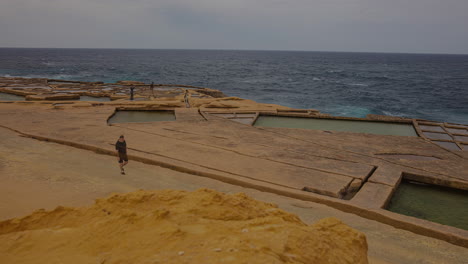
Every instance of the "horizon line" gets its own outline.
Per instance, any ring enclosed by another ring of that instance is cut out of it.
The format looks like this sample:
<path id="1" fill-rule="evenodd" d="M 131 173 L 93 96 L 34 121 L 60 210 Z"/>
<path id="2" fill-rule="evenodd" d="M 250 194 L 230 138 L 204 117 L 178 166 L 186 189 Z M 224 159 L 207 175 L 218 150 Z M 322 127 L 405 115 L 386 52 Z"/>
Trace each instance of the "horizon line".
<path id="1" fill-rule="evenodd" d="M 282 52 L 301 52 L 334 53 L 366 53 L 397 54 L 403 54 L 426 55 L 460 55 L 464 56 L 468 55 L 468 53 L 447 53 L 433 52 L 435 53 L 427 52 L 394 52 L 390 51 L 386 52 L 382 51 L 350 51 L 328 50 L 291 50 L 271 49 L 267 49 L 263 50 L 259 49 L 219 49 L 187 48 L 68 48 L 46 47 L 0 47 L 0 49 L 55 49 L 94 50 L 188 50 L 211 51 L 259 51 Z"/>

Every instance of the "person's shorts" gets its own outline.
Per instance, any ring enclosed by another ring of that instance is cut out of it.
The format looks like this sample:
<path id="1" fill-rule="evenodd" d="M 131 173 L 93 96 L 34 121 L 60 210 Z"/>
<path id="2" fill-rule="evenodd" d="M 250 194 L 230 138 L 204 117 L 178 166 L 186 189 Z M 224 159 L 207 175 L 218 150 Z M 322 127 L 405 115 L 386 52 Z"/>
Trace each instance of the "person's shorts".
<path id="1" fill-rule="evenodd" d="M 124 161 L 128 161 L 128 157 L 126 153 L 119 153 L 119 163 L 123 163 Z"/>

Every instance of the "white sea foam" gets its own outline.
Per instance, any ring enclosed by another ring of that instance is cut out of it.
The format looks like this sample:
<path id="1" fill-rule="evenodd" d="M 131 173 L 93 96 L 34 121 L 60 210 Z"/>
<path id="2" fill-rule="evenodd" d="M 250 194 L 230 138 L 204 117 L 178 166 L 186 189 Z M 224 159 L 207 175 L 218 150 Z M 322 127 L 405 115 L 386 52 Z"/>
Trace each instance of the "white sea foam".
<path id="1" fill-rule="evenodd" d="M 55 79 L 72 80 L 81 77 L 81 75 L 60 74 L 49 74 L 51 75 L 45 74 L 29 74 L 31 75 L 16 76 L 12 76 L 12 77 L 31 78 L 40 78 Z"/>
<path id="2" fill-rule="evenodd" d="M 346 85 L 355 86 L 361 86 L 365 87 L 370 86 L 368 84 L 360 83 L 350 83 Z"/>
<path id="3" fill-rule="evenodd" d="M 370 109 L 364 107 L 354 106 L 336 106 L 334 107 L 329 109 L 329 113 L 339 116 L 343 116 L 360 117 L 366 117 L 367 114 L 371 114 L 372 113 Z"/>
<path id="4" fill-rule="evenodd" d="M 50 79 L 69 80 L 75 80 L 78 78 L 82 78 L 83 76 L 84 75 L 80 75 L 60 74 L 49 74 L 51 75 L 45 74 L 35 74 L 21 75 L 17 75 L 3 74 L 5 75 L 0 75 L 0 76 L 5 77 L 10 77 L 14 78 L 18 77 L 19 78 L 43 78 Z"/>
<path id="5" fill-rule="evenodd" d="M 404 117 L 404 114 L 400 113 L 398 113 L 387 111 L 382 111 L 384 115 L 390 116 L 403 117 Z"/>
<path id="6" fill-rule="evenodd" d="M 51 66 L 57 65 L 53 62 L 41 62 L 42 65 Z"/>
<path id="7" fill-rule="evenodd" d="M 0 75 L 1 77 L 14 78 L 33 78 L 35 77 L 24 76 L 14 75 L 6 74 L 2 74 L 4 75 Z"/>

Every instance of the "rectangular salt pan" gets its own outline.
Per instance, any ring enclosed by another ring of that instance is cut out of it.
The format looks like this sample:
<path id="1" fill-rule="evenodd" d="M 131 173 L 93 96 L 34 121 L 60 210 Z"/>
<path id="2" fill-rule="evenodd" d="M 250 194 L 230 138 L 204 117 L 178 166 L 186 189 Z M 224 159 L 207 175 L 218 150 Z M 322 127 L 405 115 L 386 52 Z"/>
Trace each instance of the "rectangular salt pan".
<path id="1" fill-rule="evenodd" d="M 452 137 L 450 135 L 443 133 L 435 133 L 427 132 L 423 132 L 423 133 L 427 138 L 431 139 L 448 140 L 452 140 Z"/>
<path id="2" fill-rule="evenodd" d="M 25 97 L 12 94 L 4 93 L 0 93 L 0 101 L 24 101 L 25 99 Z"/>
<path id="3" fill-rule="evenodd" d="M 108 97 L 100 97 L 84 96 L 80 96 L 80 101 L 98 101 L 103 102 L 110 101 L 110 98 Z"/>
<path id="4" fill-rule="evenodd" d="M 468 192 L 461 190 L 406 181 L 402 181 L 395 192 L 387 209 L 393 212 L 415 217 L 466 230 L 468 230 L 468 209 Z"/>
<path id="5" fill-rule="evenodd" d="M 441 132 L 445 132 L 442 127 L 438 126 L 432 126 L 424 125 L 420 125 L 418 126 L 422 129 L 420 130 L 432 131 Z"/>
<path id="6" fill-rule="evenodd" d="M 462 142 L 468 142 L 468 136 L 454 136 L 455 140 Z"/>
<path id="7" fill-rule="evenodd" d="M 229 120 L 244 124 L 250 125 L 252 123 L 253 119 L 254 118 L 231 118 L 233 119 L 229 119 Z"/>
<path id="8" fill-rule="evenodd" d="M 212 115 L 225 118 L 233 118 L 236 116 L 233 114 L 212 114 Z"/>
<path id="9" fill-rule="evenodd" d="M 432 141 L 442 147 L 446 148 L 450 150 L 454 150 L 459 151 L 460 149 L 457 145 L 457 144 L 450 142 L 436 141 Z"/>
<path id="10" fill-rule="evenodd" d="M 418 137 L 412 124 L 377 122 L 364 121 L 344 120 L 324 119 L 308 118 L 292 117 L 270 116 L 260 116 L 253 126 L 264 127 L 295 128 L 321 130 L 325 130 L 346 132 L 363 133 L 383 135 L 408 136 Z"/>
<path id="11" fill-rule="evenodd" d="M 245 118 L 253 118 L 257 115 L 255 114 L 244 114 L 238 113 L 237 112 L 236 117 Z"/>
<path id="12" fill-rule="evenodd" d="M 468 130 L 464 129 L 450 128 L 446 128 L 450 133 L 455 134 L 464 134 L 468 135 Z"/>

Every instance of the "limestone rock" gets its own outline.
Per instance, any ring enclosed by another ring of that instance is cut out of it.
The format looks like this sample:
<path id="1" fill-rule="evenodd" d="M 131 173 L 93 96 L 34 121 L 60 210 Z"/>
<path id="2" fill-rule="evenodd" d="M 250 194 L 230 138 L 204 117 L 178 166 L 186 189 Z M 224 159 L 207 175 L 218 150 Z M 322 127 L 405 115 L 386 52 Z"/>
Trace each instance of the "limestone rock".
<path id="1" fill-rule="evenodd" d="M 68 94 L 62 93 L 64 94 L 57 93 L 59 94 L 44 94 L 32 95 L 28 95 L 26 96 L 26 100 L 31 101 L 50 100 L 55 100 L 53 101 L 60 100 L 78 100 L 80 99 L 80 95 L 78 94 Z"/>
<path id="2" fill-rule="evenodd" d="M 297 216 L 278 209 L 276 205 L 256 201 L 243 194 L 228 195 L 207 189 L 201 189 L 194 192 L 169 190 L 155 191 L 138 191 L 126 194 L 117 194 L 105 199 L 99 199 L 93 206 L 82 208 L 71 208 L 59 207 L 52 211 L 39 210 L 26 217 L 0 222 L 0 260 L 4 263 L 48 263 L 59 259 L 63 263 L 209 263 L 243 263 L 367 263 L 367 245 L 365 236 L 334 218 L 323 219 L 311 226 L 304 224 Z"/>
<path id="3" fill-rule="evenodd" d="M 362 185 L 362 180 L 360 179 L 355 179 L 357 178 L 353 179 L 349 186 L 347 191 L 350 192 L 356 192 L 360 189 Z"/>
<path id="4" fill-rule="evenodd" d="M 144 82 L 136 81 L 129 81 L 125 80 L 123 81 L 118 81 L 117 84 L 128 85 L 145 85 L 145 83 Z"/>
<path id="5" fill-rule="evenodd" d="M 196 92 L 203 94 L 208 95 L 214 98 L 222 98 L 227 97 L 224 93 L 218 90 L 211 89 L 205 88 L 203 89 L 197 89 Z"/>
<path id="6" fill-rule="evenodd" d="M 239 106 L 232 104 L 231 104 L 227 102 L 214 101 L 204 107 L 209 108 L 238 108 Z"/>
<path id="7" fill-rule="evenodd" d="M 114 94 L 110 96 L 110 98 L 112 101 L 121 99 L 125 99 L 129 97 L 126 95 L 114 95 Z"/>
<path id="8" fill-rule="evenodd" d="M 366 118 L 374 120 L 385 121 L 397 121 L 406 120 L 410 120 L 410 119 L 402 117 L 394 116 L 384 115 L 368 114 L 366 117 Z"/>

